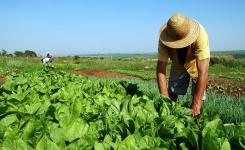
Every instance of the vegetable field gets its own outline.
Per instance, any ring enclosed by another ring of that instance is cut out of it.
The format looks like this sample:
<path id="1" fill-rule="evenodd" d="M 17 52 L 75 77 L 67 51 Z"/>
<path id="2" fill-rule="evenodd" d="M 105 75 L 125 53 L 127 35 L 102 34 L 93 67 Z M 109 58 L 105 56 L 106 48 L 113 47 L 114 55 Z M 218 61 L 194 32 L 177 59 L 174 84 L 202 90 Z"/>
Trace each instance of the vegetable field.
<path id="1" fill-rule="evenodd" d="M 245 149 L 245 123 L 235 124 L 223 124 L 219 117 L 209 117 L 205 111 L 197 118 L 191 117 L 191 109 L 182 106 L 178 103 L 173 102 L 159 94 L 152 97 L 147 96 L 138 88 L 137 84 L 133 84 L 125 81 L 103 80 L 58 72 L 50 70 L 45 70 L 36 72 L 9 76 L 0 89 L 0 147 L 4 150 L 9 150 L 16 149 L 23 150 L 36 149 L 40 150 L 47 149 L 53 150 L 64 149 L 72 150 L 77 149 L 93 149 L 97 150 L 106 149 L 118 149 L 122 150 L 135 149 L 187 149 L 214 150 Z"/>

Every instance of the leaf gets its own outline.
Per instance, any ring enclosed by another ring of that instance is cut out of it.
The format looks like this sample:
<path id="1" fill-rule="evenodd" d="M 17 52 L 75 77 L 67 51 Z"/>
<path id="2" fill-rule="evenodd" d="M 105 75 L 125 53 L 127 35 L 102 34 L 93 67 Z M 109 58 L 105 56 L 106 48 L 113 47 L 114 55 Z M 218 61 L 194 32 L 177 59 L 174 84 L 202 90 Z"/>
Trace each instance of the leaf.
<path id="1" fill-rule="evenodd" d="M 202 149 L 210 149 L 210 148 L 215 150 L 216 149 L 220 149 L 223 144 L 227 145 L 226 143 L 226 139 L 223 138 L 224 134 L 224 132 L 221 120 L 220 119 L 216 119 L 207 123 L 202 132 L 203 139 L 202 142 Z"/>
<path id="2" fill-rule="evenodd" d="M 188 149 L 185 144 L 186 143 L 181 143 L 180 145 L 180 149 L 183 150 L 188 150 Z"/>
<path id="3" fill-rule="evenodd" d="M 137 142 L 139 146 L 139 149 L 152 149 L 156 147 L 161 147 L 162 143 L 162 139 L 158 137 L 152 137 L 147 135 L 143 137 L 136 137 Z"/>
<path id="4" fill-rule="evenodd" d="M 63 104 L 58 104 L 56 107 L 55 116 L 56 120 L 58 120 L 61 127 L 65 128 L 70 121 L 71 123 L 71 118 L 69 110 L 69 107 L 67 105 Z"/>
<path id="5" fill-rule="evenodd" d="M 89 127 L 87 123 L 82 120 L 77 118 L 77 119 L 72 120 L 67 126 L 66 128 L 65 126 L 67 140 L 70 142 L 71 142 L 76 139 L 80 138 L 86 134 L 88 130 Z"/>
<path id="6" fill-rule="evenodd" d="M 211 136 L 219 137 L 224 135 L 224 126 L 223 128 L 222 123 L 220 119 L 216 119 L 214 120 L 213 120 L 207 123 L 202 132 L 202 136 L 204 137 L 208 135 L 213 135 Z"/>
<path id="7" fill-rule="evenodd" d="M 0 121 L 1 124 L 7 127 L 8 126 L 12 124 L 17 121 L 18 121 L 18 119 L 16 115 L 17 114 L 11 114 L 9 115 L 8 115 L 2 119 Z"/>
<path id="8" fill-rule="evenodd" d="M 128 137 L 123 140 L 124 146 L 128 149 L 139 149 L 134 135 L 129 135 Z M 123 148 L 123 145 L 122 146 Z"/>
<path id="9" fill-rule="evenodd" d="M 64 143 L 67 138 L 66 135 L 65 129 L 61 128 L 54 128 L 56 129 L 51 129 L 50 132 L 50 137 L 52 140 L 53 141 L 57 144 Z"/>
<path id="10" fill-rule="evenodd" d="M 24 100 L 29 92 L 28 90 L 24 90 L 26 91 L 22 90 L 21 86 L 18 86 L 17 91 L 15 92 L 12 93 L 14 94 L 8 95 L 7 100 L 11 100 L 12 99 L 16 100 L 20 102 L 20 101 Z"/>
<path id="11" fill-rule="evenodd" d="M 28 80 L 24 77 L 18 77 L 20 78 L 16 78 L 15 83 L 18 85 L 22 85 L 28 82 Z"/>
<path id="12" fill-rule="evenodd" d="M 94 150 L 104 150 L 104 147 L 102 143 L 95 142 L 94 146 Z"/>
<path id="13" fill-rule="evenodd" d="M 197 133 L 195 133 L 192 129 L 188 128 L 182 128 L 184 129 L 179 132 L 175 134 L 176 143 L 180 143 L 180 147 L 185 148 L 183 147 L 187 147 L 189 149 L 194 149 L 198 150 L 199 149 L 199 145 L 198 141 L 199 139 Z"/>
<path id="14" fill-rule="evenodd" d="M 12 92 L 14 89 L 15 88 L 15 84 L 13 80 L 12 81 L 10 77 L 2 86 L 2 87 L 4 90 Z"/>
<path id="15" fill-rule="evenodd" d="M 23 132 L 23 136 L 22 134 L 24 140 L 27 141 L 28 141 L 33 144 L 35 144 L 36 140 L 39 138 L 41 133 L 37 132 L 41 130 L 42 132 L 43 127 L 40 121 L 38 120 L 32 119 L 28 121 L 28 122 L 25 126 L 22 131 Z"/>
<path id="16" fill-rule="evenodd" d="M 41 106 L 41 102 L 38 102 L 33 104 L 27 105 L 25 105 L 26 110 L 27 112 L 26 113 L 30 114 L 34 114 L 36 111 L 37 113 L 37 111 L 40 107 Z"/>
<path id="17" fill-rule="evenodd" d="M 11 150 L 15 149 L 16 150 L 32 150 L 33 148 L 21 139 L 19 137 L 15 137 L 11 139 L 8 139 L 4 140 L 3 145 L 3 150 Z"/>
<path id="18" fill-rule="evenodd" d="M 60 150 L 60 148 L 58 146 L 45 136 L 44 135 L 38 143 L 36 147 L 36 150 Z"/>
<path id="19" fill-rule="evenodd" d="M 228 140 L 228 139 L 225 138 L 223 142 L 222 140 L 222 144 L 220 148 L 222 150 L 230 150 L 231 148 L 230 144 Z"/>

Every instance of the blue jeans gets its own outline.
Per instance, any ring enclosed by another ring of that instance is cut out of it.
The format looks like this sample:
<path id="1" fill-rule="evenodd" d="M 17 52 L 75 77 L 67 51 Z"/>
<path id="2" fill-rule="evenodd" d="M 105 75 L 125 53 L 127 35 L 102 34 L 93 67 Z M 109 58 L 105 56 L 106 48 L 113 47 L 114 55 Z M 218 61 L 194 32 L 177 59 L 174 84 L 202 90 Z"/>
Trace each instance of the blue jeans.
<path id="1" fill-rule="evenodd" d="M 172 92 L 173 94 L 178 95 L 185 95 L 189 86 L 190 78 L 190 76 L 186 70 L 185 70 L 179 74 L 177 75 L 173 72 L 173 68 L 171 67 L 170 75 L 168 83 L 168 90 Z M 197 81 L 196 79 L 192 79 L 192 90 L 191 95 L 193 96 L 195 92 L 196 88 Z M 207 99 L 206 98 L 206 90 L 202 99 L 203 100 Z"/>

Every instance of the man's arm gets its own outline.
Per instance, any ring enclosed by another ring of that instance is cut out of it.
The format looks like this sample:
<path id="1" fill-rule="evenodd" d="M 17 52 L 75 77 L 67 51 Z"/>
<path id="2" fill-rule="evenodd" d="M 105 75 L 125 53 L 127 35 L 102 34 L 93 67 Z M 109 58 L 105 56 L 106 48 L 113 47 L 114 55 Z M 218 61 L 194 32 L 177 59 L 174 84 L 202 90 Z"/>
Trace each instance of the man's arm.
<path id="1" fill-rule="evenodd" d="M 166 76 L 166 67 L 167 63 L 163 62 L 158 60 L 157 65 L 156 73 L 157 77 L 158 86 L 159 88 L 159 92 L 164 95 L 169 97 L 169 96 L 166 83 L 167 83 Z"/>
<path id="2" fill-rule="evenodd" d="M 195 91 L 193 98 L 192 105 L 192 115 L 195 116 L 199 115 L 202 107 L 202 99 L 204 95 L 205 90 L 207 85 L 208 79 L 208 71 L 209 63 L 210 59 L 208 57 L 207 59 L 201 60 L 197 60 L 197 66 L 198 74 L 197 83 Z"/>

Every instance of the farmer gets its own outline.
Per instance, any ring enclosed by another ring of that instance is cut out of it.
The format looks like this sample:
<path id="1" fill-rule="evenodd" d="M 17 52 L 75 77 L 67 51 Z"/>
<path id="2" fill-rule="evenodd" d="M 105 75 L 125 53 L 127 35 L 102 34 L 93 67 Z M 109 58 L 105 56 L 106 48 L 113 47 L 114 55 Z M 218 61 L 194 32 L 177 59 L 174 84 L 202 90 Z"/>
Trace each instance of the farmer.
<path id="1" fill-rule="evenodd" d="M 42 60 L 43 63 L 46 64 L 51 63 L 53 60 L 53 56 L 49 53 L 47 53 L 46 57 L 43 59 Z"/>
<path id="2" fill-rule="evenodd" d="M 199 115 L 201 112 L 202 105 L 206 95 L 205 90 L 207 85 L 208 77 L 208 69 L 210 57 L 210 53 L 208 39 L 208 35 L 204 28 L 200 23 L 181 14 L 176 14 L 170 18 L 166 24 L 161 28 L 160 33 L 158 49 L 158 59 L 156 73 L 157 71 L 157 80 L 160 93 L 168 97 L 172 100 L 176 102 L 178 95 L 185 95 L 187 91 L 189 84 L 190 78 L 192 78 L 192 115 L 195 116 Z M 169 57 L 172 62 L 168 86 L 168 88 L 166 84 L 166 68 Z"/>

